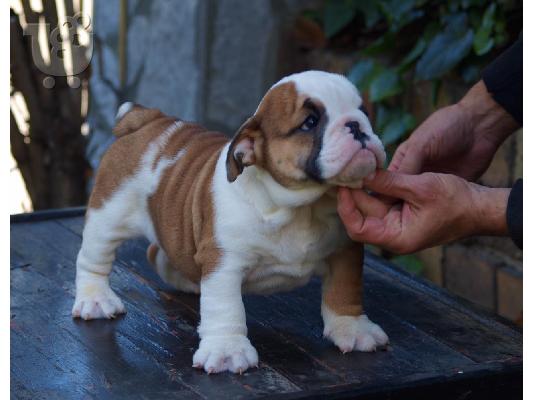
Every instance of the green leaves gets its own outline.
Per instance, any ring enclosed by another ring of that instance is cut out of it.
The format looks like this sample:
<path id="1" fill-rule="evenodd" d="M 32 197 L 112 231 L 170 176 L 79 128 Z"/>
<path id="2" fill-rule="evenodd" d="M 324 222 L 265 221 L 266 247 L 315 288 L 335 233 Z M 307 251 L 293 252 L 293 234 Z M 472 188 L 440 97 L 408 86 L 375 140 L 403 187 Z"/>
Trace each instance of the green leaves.
<path id="1" fill-rule="evenodd" d="M 376 72 L 376 63 L 372 60 L 368 59 L 364 59 L 356 63 L 351 69 L 347 75 L 347 78 L 360 90 L 367 90 L 373 76 Z"/>
<path id="2" fill-rule="evenodd" d="M 406 112 L 400 111 L 399 114 L 386 125 L 383 131 L 382 140 L 385 146 L 395 143 L 404 137 L 407 133 L 411 131 L 415 128 L 416 124 L 415 118 L 410 114 Z"/>
<path id="3" fill-rule="evenodd" d="M 412 114 L 405 111 L 410 106 L 402 94 L 404 90 L 418 80 L 428 80 L 431 85 L 426 101 L 436 108 L 439 93 L 446 74 L 452 72 L 461 77 L 465 83 L 471 84 L 479 78 L 481 68 L 489 62 L 486 56 L 492 49 L 505 45 L 508 41 L 507 18 L 521 6 L 511 7 L 499 0 L 449 0 L 441 2 L 425 0 L 325 0 L 323 11 L 323 25 L 327 37 L 332 37 L 352 23 L 358 24 L 358 29 L 346 30 L 342 43 L 352 34 L 357 42 L 359 59 L 346 75 L 375 105 L 375 119 L 374 124 L 384 143 L 392 149 L 414 129 L 417 122 Z"/>
<path id="4" fill-rule="evenodd" d="M 427 42 L 425 38 L 421 36 L 412 49 L 404 58 L 401 62 L 399 68 L 402 71 L 406 70 L 423 52 L 427 46 Z"/>
<path id="5" fill-rule="evenodd" d="M 398 70 L 391 68 L 386 68 L 370 59 L 364 59 L 355 64 L 353 68 L 347 73 L 347 78 L 352 82 L 362 91 L 369 90 L 370 100 L 374 102 L 378 102 L 398 94 L 402 91 L 402 86 Z"/>
<path id="6" fill-rule="evenodd" d="M 372 81 L 369 88 L 370 100 L 374 102 L 378 102 L 394 95 L 399 94 L 402 90 L 402 88 L 398 72 L 392 68 L 384 69 L 377 74 Z"/>
<path id="7" fill-rule="evenodd" d="M 393 32 L 397 32 L 403 27 L 424 15 L 423 11 L 418 8 L 420 5 L 421 1 L 413 0 L 382 0 L 378 2 L 388 22 L 390 30 Z"/>
<path id="8" fill-rule="evenodd" d="M 377 110 L 376 123 L 377 130 L 380 137 L 385 146 L 395 143 L 401 139 L 416 126 L 415 118 L 411 114 L 404 111 L 399 108 L 387 108 L 386 106 L 380 105 Z"/>
<path id="9" fill-rule="evenodd" d="M 365 20 L 365 24 L 366 28 L 372 27 L 379 22 L 382 17 L 379 6 L 377 1 L 366 1 L 356 0 L 355 5 L 356 9 L 363 14 Z"/>
<path id="10" fill-rule="evenodd" d="M 475 34 L 473 44 L 473 48 L 476 55 L 481 55 L 485 54 L 490 51 L 494 44 L 494 40 L 491 35 L 495 21 L 496 4 L 492 2 L 488 7 L 485 12 L 480 25 Z"/>
<path id="11" fill-rule="evenodd" d="M 394 49 L 395 43 L 394 36 L 391 32 L 387 32 L 380 37 L 359 53 L 365 56 L 376 56 Z"/>
<path id="12" fill-rule="evenodd" d="M 470 51 L 474 35 L 472 29 L 468 28 L 467 23 L 468 21 L 466 13 L 461 13 L 448 18 L 448 23 L 444 31 L 436 35 L 431 41 L 416 66 L 416 78 L 424 80 L 437 79 L 456 66 Z"/>
<path id="13" fill-rule="evenodd" d="M 354 17 L 356 13 L 356 9 L 354 6 L 354 1 L 348 0 L 329 0 L 325 6 L 324 23 L 325 35 L 329 38 L 335 35 L 349 23 Z"/>
<path id="14" fill-rule="evenodd" d="M 330 0 L 325 4 L 324 15 L 324 22 L 325 34 L 328 38 L 332 37 L 338 33 L 350 23 L 358 13 L 362 14 L 367 28 L 374 26 L 379 21 L 382 16 L 377 1 L 345 0 Z"/>
<path id="15" fill-rule="evenodd" d="M 353 68 L 348 73 L 347 77 L 357 86 L 360 91 L 369 91 L 371 101 L 378 103 L 376 121 L 375 125 L 385 146 L 396 142 L 415 126 L 415 120 L 412 115 L 399 109 L 395 109 L 391 110 L 380 103 L 386 99 L 400 93 L 402 89 L 399 72 L 393 68 L 385 68 L 372 60 L 364 59 L 355 64 Z"/>
<path id="16" fill-rule="evenodd" d="M 402 255 L 400 256 L 396 256 L 391 259 L 392 262 L 400 266 L 405 270 L 415 275 L 421 275 L 423 272 L 424 266 L 421 260 L 414 255 Z"/>

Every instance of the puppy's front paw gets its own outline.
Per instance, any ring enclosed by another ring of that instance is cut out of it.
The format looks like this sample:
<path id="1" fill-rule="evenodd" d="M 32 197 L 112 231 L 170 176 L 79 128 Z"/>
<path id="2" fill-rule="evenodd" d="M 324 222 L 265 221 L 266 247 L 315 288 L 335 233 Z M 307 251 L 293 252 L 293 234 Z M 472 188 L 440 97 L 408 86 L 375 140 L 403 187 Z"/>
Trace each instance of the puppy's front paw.
<path id="1" fill-rule="evenodd" d="M 204 337 L 201 341 L 198 349 L 193 356 L 193 367 L 198 368 L 203 368 L 208 374 L 229 371 L 240 374 L 250 367 L 257 367 L 258 363 L 258 355 L 256 350 L 251 344 L 248 338 L 242 335 L 234 335 L 230 336 L 210 336 Z"/>
<path id="2" fill-rule="evenodd" d="M 121 314 L 126 312 L 124 305 L 120 299 L 112 290 L 108 284 L 95 284 L 97 283 L 83 286 L 77 290 L 75 301 L 72 310 L 72 317 L 80 317 L 85 320 L 96 319 L 102 318 L 107 319 L 114 318 L 117 314 Z"/>
<path id="3" fill-rule="evenodd" d="M 382 329 L 376 324 L 369 320 L 365 314 L 357 317 L 347 316 L 331 316 L 325 324 L 324 332 L 324 336 L 329 338 L 343 353 L 350 352 L 354 350 L 368 352 L 376 350 L 377 346 L 382 346 L 388 343 L 389 339 Z"/>

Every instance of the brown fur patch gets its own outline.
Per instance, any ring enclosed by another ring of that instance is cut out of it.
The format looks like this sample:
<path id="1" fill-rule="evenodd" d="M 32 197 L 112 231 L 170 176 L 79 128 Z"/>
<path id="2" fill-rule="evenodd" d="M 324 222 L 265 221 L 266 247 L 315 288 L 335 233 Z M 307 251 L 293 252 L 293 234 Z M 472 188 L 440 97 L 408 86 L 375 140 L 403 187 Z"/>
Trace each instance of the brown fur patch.
<path id="1" fill-rule="evenodd" d="M 100 208 L 106 199 L 107 200 L 126 178 L 134 174 L 150 142 L 160 135 L 163 131 L 173 123 L 175 119 L 164 115 L 157 110 L 150 110 L 137 106 L 125 115 L 118 123 L 117 127 L 121 126 L 119 137 L 107 150 L 102 159 L 96 175 L 94 188 L 88 203 L 88 208 Z M 143 124 L 134 132 L 125 130 L 139 124 Z"/>
<path id="2" fill-rule="evenodd" d="M 199 282 L 202 277 L 210 273 L 219 264 L 220 252 L 215 243 L 214 234 L 214 215 L 212 194 L 210 190 L 216 163 L 221 150 L 228 140 L 223 134 L 207 131 L 198 125 L 186 123 L 179 133 L 172 135 L 165 148 L 157 157 L 172 157 L 184 148 L 185 154 L 164 172 L 156 191 L 149 199 L 149 210 L 159 242 L 173 267 L 177 268 L 185 277 L 195 283 Z"/>
<path id="3" fill-rule="evenodd" d="M 125 114 L 117 123 L 113 129 L 114 136 L 120 137 L 134 132 L 138 130 L 149 122 L 158 118 L 164 117 L 164 114 L 160 111 L 156 109 L 151 109 L 135 104 L 132 109 Z"/>
<path id="4" fill-rule="evenodd" d="M 312 150 L 314 141 L 314 133 L 300 132 L 296 130 L 310 114 L 309 108 L 304 107 L 307 97 L 299 95 L 293 82 L 288 82 L 279 85 L 269 91 L 260 105 L 256 114 L 245 123 L 233 140 L 227 156 L 227 166 L 229 178 L 237 176 L 242 170 L 233 158 L 233 149 L 239 141 L 245 138 L 250 138 L 254 139 L 255 165 L 268 171 L 277 182 L 289 188 L 301 187 L 311 183 L 305 171 L 306 162 Z M 324 107 L 317 101 L 319 110 Z"/>
<path id="5" fill-rule="evenodd" d="M 323 283 L 323 301 L 329 309 L 339 315 L 358 316 L 363 313 L 362 293 L 363 289 L 363 245 L 359 243 L 351 243 L 349 246 L 329 256 L 327 260 L 329 267 Z"/>

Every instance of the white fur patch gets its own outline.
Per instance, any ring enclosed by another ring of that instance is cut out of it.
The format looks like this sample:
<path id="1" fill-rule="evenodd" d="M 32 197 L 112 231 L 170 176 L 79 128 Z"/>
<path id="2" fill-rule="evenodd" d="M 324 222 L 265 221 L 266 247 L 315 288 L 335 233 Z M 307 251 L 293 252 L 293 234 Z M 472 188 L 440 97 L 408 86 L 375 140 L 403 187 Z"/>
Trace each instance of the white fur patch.
<path id="1" fill-rule="evenodd" d="M 224 254 L 220 266 L 201 282 L 200 314 L 201 320 L 198 330 L 201 341 L 198 349 L 195 353 L 193 359 L 193 365 L 198 368 L 202 368 L 209 373 L 228 370 L 232 372 L 242 372 L 258 363 L 258 354 L 246 336 L 247 332 L 245 311 L 242 299 L 241 290 L 243 277 L 242 272 L 245 266 L 239 258 L 229 254 Z"/>
<path id="2" fill-rule="evenodd" d="M 193 367 L 198 368 L 202 368 L 208 373 L 217 373 L 225 371 L 230 371 L 234 373 L 241 373 L 245 371 L 249 368 L 258 366 L 258 356 L 257 352 L 245 335 L 234 335 L 230 336 L 210 336 L 202 339 L 198 348 L 193 357 Z"/>
<path id="3" fill-rule="evenodd" d="M 348 239 L 337 214 L 335 200 L 323 197 L 329 187 L 321 186 L 299 190 L 290 190 L 280 185 L 265 171 L 253 166 L 246 168 L 232 184 L 225 179 L 225 161 L 222 155 L 217 162 L 212 188 L 215 214 L 215 238 L 218 246 L 233 257 L 234 263 L 240 264 L 244 287 L 249 291 L 268 292 L 300 286 L 306 283 L 313 274 L 323 270 L 325 258 Z M 224 148 L 221 154 L 225 154 Z"/>
<path id="4" fill-rule="evenodd" d="M 370 321 L 366 315 L 361 315 L 357 317 L 349 316 L 340 316 L 331 311 L 326 305 L 322 304 L 321 309 L 324 322 L 324 336 L 328 338 L 344 353 L 356 350 L 366 352 L 375 351 L 378 346 L 382 346 L 388 343 L 389 339 L 382 329 L 376 324 Z"/>
<path id="5" fill-rule="evenodd" d="M 77 282 L 76 296 L 77 300 L 74 305 L 72 311 L 73 317 L 80 317 L 85 320 L 103 318 L 114 318 L 117 314 L 121 314 L 126 312 L 124 305 L 120 299 L 111 289 L 109 285 L 109 281 L 107 276 L 99 275 L 81 269 L 77 271 L 76 283 Z"/>

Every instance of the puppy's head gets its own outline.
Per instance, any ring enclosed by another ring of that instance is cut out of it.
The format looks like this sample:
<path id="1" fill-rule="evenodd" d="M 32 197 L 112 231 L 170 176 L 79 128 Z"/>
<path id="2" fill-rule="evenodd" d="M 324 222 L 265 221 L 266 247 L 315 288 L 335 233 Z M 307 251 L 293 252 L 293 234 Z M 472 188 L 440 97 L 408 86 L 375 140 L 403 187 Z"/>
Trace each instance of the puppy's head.
<path id="1" fill-rule="evenodd" d="M 272 87 L 263 98 L 254 115 L 247 120 L 236 134 L 229 146 L 226 163 L 228 180 L 232 182 L 242 173 L 245 167 L 253 165 L 268 171 L 278 183 L 288 188 L 300 188 L 312 185 L 337 185 L 355 187 L 361 187 L 362 180 L 384 164 L 385 154 L 383 146 L 375 134 L 365 113 L 362 109 L 362 100 L 356 88 L 342 75 L 317 71 L 308 71 L 291 75 L 281 80 Z"/>

